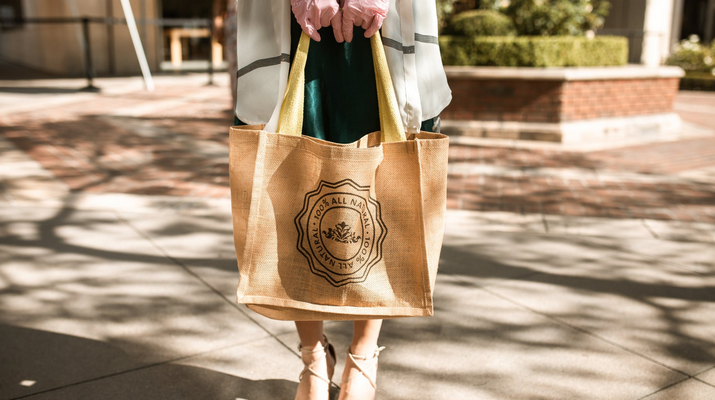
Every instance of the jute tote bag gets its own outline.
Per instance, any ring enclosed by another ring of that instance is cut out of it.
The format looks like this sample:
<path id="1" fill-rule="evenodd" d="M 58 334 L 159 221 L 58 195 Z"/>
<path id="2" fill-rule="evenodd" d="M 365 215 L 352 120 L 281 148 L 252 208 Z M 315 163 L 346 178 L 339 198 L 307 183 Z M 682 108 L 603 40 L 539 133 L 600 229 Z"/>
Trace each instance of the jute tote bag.
<path id="1" fill-rule="evenodd" d="M 423 132 L 405 136 L 379 34 L 372 37 L 372 46 L 379 98 L 381 130 L 350 144 L 338 144 L 302 136 L 304 70 L 310 39 L 303 33 L 292 67 L 276 133 L 263 131 L 264 126 L 237 126 L 230 129 L 230 179 L 234 235 L 240 278 L 237 290 L 237 301 L 270 318 L 284 320 L 352 320 L 433 315 L 432 297 L 441 249 L 446 201 L 448 139 L 445 135 Z"/>

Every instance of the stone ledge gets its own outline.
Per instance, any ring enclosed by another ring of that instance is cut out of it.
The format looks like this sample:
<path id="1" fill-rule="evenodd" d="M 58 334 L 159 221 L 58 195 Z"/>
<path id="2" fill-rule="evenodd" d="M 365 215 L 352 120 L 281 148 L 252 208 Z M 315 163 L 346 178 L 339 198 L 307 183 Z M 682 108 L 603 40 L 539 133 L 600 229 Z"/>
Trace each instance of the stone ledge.
<path id="1" fill-rule="evenodd" d="M 587 120 L 553 123 L 514 122 L 510 121 L 476 121 L 442 120 L 442 132 L 449 135 L 483 138 L 544 141 L 565 144 L 577 144 L 581 143 L 619 141 L 635 139 L 650 140 L 658 140 L 679 133 L 683 123 L 676 113 L 657 114 L 615 118 L 604 118 Z"/>
<path id="2" fill-rule="evenodd" d="M 684 76 L 684 72 L 681 68 L 669 66 L 649 67 L 631 65 L 620 67 L 578 67 L 556 68 L 508 67 L 485 67 L 463 66 L 446 66 L 445 69 L 448 79 L 481 79 L 526 80 L 569 81 L 640 79 L 667 78 L 680 78 Z"/>

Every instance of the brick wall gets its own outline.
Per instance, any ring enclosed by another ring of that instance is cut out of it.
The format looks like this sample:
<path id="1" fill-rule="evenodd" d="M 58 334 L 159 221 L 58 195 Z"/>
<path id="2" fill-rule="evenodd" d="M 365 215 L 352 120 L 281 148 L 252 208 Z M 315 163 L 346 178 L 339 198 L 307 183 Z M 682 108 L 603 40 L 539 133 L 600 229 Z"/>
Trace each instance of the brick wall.
<path id="1" fill-rule="evenodd" d="M 449 83 L 453 93 L 452 103 L 442 114 L 442 119 L 461 120 L 501 121 L 552 123 L 600 118 L 621 117 L 664 113 L 673 111 L 673 104 L 678 88 L 679 78 L 661 78 L 565 81 L 555 80 L 495 79 L 463 78 L 449 78 Z"/>

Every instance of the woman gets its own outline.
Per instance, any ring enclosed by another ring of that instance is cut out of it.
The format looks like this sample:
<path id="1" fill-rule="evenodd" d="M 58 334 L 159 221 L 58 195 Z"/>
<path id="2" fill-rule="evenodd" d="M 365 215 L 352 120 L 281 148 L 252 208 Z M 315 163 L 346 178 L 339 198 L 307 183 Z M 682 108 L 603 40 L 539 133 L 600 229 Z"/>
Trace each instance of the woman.
<path id="1" fill-rule="evenodd" d="M 452 98 L 442 66 L 437 39 L 437 22 L 435 4 L 433 0 L 342 0 L 332 0 L 238 0 L 238 29 L 237 40 L 238 56 L 236 116 L 236 124 L 266 124 L 265 130 L 275 132 L 282 97 L 285 92 L 288 72 L 302 30 L 312 38 L 306 70 L 303 134 L 338 143 L 350 143 L 371 132 L 380 130 L 375 79 L 369 38 L 381 29 L 389 68 L 404 125 L 408 132 L 437 131 L 439 127 L 439 114 Z M 352 342 L 347 351 L 346 365 L 341 382 L 340 400 L 374 399 L 376 387 L 377 357 L 382 349 L 377 343 L 382 321 L 378 320 L 354 321 Z M 295 399 L 327 399 L 335 361 L 335 352 L 323 334 L 323 322 L 296 321 L 304 367 Z"/>

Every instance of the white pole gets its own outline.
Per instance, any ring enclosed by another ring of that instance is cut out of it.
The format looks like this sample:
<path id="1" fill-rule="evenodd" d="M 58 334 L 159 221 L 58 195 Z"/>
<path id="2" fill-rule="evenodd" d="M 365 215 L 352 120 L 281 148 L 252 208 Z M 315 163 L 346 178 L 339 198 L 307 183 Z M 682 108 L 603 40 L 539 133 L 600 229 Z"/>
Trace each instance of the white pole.
<path id="1" fill-rule="evenodd" d="M 140 37 L 138 32 L 136 23 L 129 0 L 121 0 L 121 4 L 123 9 L 131 37 L 135 50 L 145 82 L 146 89 L 151 92 L 154 91 L 154 84 L 145 53 L 143 49 Z"/>

